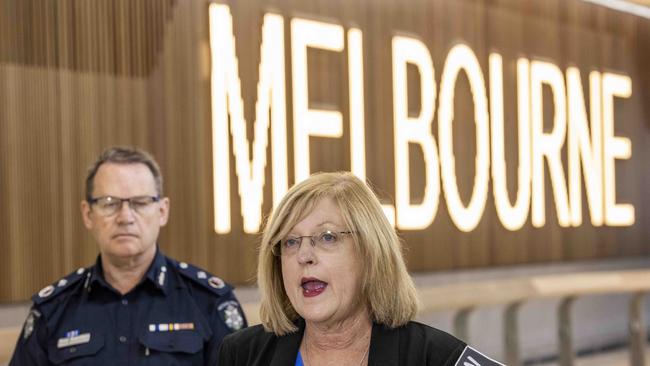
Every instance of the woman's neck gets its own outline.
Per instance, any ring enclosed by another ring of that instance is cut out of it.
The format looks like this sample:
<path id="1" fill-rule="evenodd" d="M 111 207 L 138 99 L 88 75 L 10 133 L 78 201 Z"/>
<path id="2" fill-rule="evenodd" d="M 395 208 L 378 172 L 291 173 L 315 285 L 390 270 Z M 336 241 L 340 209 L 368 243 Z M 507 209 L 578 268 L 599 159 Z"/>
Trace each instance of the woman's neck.
<path id="1" fill-rule="evenodd" d="M 305 360 L 307 365 L 341 365 L 350 364 L 355 366 L 361 363 L 367 355 L 369 347 L 372 328 L 372 323 L 368 313 L 365 309 L 354 316 L 333 324 L 319 324 L 307 322 L 301 347 L 301 351 Z"/>

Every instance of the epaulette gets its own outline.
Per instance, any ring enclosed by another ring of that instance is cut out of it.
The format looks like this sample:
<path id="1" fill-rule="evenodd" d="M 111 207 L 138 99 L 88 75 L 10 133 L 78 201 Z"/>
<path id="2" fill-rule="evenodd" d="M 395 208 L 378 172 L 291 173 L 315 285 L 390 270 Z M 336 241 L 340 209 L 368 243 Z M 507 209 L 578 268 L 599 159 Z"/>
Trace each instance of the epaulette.
<path id="1" fill-rule="evenodd" d="M 32 296 L 32 299 L 35 305 L 39 305 L 44 303 L 54 298 L 58 295 L 62 293 L 66 289 L 83 279 L 87 273 L 88 269 L 82 267 L 77 270 L 62 278 L 56 282 L 43 288 L 37 293 Z"/>
<path id="2" fill-rule="evenodd" d="M 220 296 L 227 294 L 232 291 L 232 287 L 226 283 L 220 278 L 209 273 L 193 265 L 183 262 L 172 261 L 182 275 L 195 283 L 199 284 L 204 288 Z"/>

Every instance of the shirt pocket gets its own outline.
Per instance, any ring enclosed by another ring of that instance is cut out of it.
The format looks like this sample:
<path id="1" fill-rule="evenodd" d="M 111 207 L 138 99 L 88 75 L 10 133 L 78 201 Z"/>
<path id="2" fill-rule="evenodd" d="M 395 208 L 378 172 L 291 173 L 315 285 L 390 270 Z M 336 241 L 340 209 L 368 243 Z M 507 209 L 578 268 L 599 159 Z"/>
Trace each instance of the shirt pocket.
<path id="1" fill-rule="evenodd" d="M 139 337 L 140 344 L 149 352 L 150 356 L 164 356 L 167 354 L 173 358 L 182 357 L 182 355 L 191 355 L 199 353 L 204 348 L 204 339 L 202 335 L 195 331 L 178 331 L 174 332 L 151 332 L 143 334 Z M 177 353 L 177 357 L 172 355 Z"/>
<path id="2" fill-rule="evenodd" d="M 68 346 L 59 348 L 57 342 L 51 343 L 48 347 L 48 357 L 51 362 L 56 365 L 68 365 L 72 366 L 93 365 L 97 365 L 97 358 L 95 357 L 104 346 L 104 337 L 99 334 L 93 333 L 87 343 Z"/>

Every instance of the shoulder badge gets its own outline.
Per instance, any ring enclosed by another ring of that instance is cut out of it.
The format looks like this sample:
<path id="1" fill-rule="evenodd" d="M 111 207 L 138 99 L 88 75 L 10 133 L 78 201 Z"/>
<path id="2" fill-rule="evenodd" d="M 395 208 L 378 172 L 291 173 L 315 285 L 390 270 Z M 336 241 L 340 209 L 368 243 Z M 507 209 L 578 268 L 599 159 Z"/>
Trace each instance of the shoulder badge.
<path id="1" fill-rule="evenodd" d="M 462 353 L 455 364 L 455 366 L 505 366 L 505 365 L 486 356 L 470 346 L 466 346 Z"/>
<path id="2" fill-rule="evenodd" d="M 25 321 L 22 334 L 23 340 L 27 340 L 33 332 L 35 325 L 36 321 L 41 317 L 41 313 L 37 310 L 32 308 L 29 313 Z"/>
<path id="3" fill-rule="evenodd" d="M 193 282 L 199 284 L 203 287 L 220 296 L 228 293 L 233 289 L 221 279 L 197 267 L 185 262 L 177 262 L 176 266 L 178 270 L 184 277 L 189 279 Z"/>
<path id="4" fill-rule="evenodd" d="M 244 325 L 244 318 L 241 311 L 239 304 L 234 300 L 230 300 L 220 304 L 217 309 L 222 319 L 228 328 L 229 328 L 233 331 L 236 331 L 242 329 Z"/>
<path id="5" fill-rule="evenodd" d="M 86 275 L 87 269 L 82 267 L 63 278 L 52 284 L 45 287 L 32 297 L 34 304 L 38 305 L 46 302 L 55 297 L 62 292 L 67 288 L 81 280 Z"/>

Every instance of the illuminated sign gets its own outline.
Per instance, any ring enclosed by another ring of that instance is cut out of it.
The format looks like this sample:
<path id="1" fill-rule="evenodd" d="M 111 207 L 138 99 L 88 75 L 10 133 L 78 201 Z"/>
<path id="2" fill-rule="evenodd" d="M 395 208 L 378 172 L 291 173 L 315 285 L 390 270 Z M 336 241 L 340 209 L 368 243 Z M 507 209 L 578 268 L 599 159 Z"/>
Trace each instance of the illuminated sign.
<path id="1" fill-rule="evenodd" d="M 504 131 L 503 60 L 499 53 L 489 54 L 488 84 L 473 49 L 461 43 L 451 48 L 444 63 L 438 90 L 430 51 L 422 41 L 410 37 L 394 36 L 392 42 L 393 123 L 395 174 L 395 206 L 383 206 L 387 217 L 401 230 L 421 230 L 427 228 L 435 219 L 442 193 L 452 221 L 459 230 L 469 232 L 477 226 L 485 211 L 491 178 L 497 216 L 504 227 L 513 231 L 521 228 L 530 216 L 533 227 L 544 227 L 546 222 L 545 174 L 549 175 L 559 226 L 582 226 L 582 176 L 592 226 L 632 226 L 635 221 L 634 205 L 616 202 L 615 160 L 632 158 L 630 139 L 614 135 L 614 98 L 630 98 L 632 88 L 632 78 L 620 74 L 592 71 L 588 74 L 589 114 L 586 109 L 581 71 L 573 66 L 564 71 L 551 62 L 520 57 L 516 62 L 518 147 L 517 190 L 515 201 L 511 203 L 507 189 Z M 288 188 L 287 124 L 285 70 L 284 17 L 274 14 L 264 14 L 256 100 L 245 100 L 255 104 L 254 136 L 247 136 L 231 12 L 227 5 L 211 4 L 209 8 L 210 29 L 215 221 L 216 233 L 231 232 L 229 136 L 232 136 L 235 168 L 244 232 L 254 233 L 260 230 L 269 138 L 271 146 L 273 205 L 277 204 Z M 315 109 L 309 106 L 307 49 L 311 48 L 338 53 L 347 52 L 349 92 L 351 171 L 362 179 L 366 176 L 364 97 L 363 32 L 356 28 L 345 30 L 342 25 L 293 17 L 290 21 L 294 177 L 297 182 L 310 175 L 310 136 L 341 138 L 343 134 L 343 114 L 339 111 Z M 471 90 L 476 134 L 475 174 L 470 202 L 464 205 L 458 190 L 453 144 L 454 96 L 456 84 L 461 71 L 467 76 Z M 410 192 L 409 145 L 421 148 L 425 165 L 424 198 L 419 202 L 412 202 Z M 408 65 L 418 69 L 421 108 L 417 116 L 408 115 Z M 553 103 L 553 122 L 551 131 L 544 131 L 544 87 L 551 91 Z M 431 131 L 437 113 L 438 142 Z M 561 153 L 566 144 L 567 177 Z"/>

